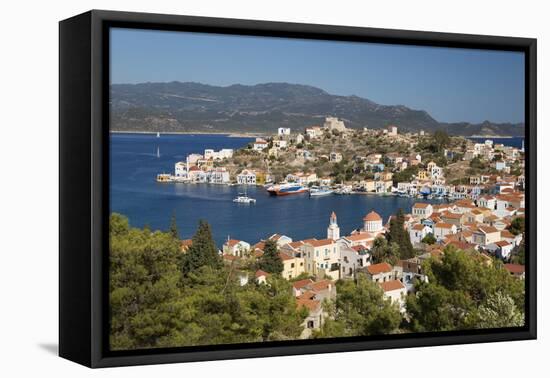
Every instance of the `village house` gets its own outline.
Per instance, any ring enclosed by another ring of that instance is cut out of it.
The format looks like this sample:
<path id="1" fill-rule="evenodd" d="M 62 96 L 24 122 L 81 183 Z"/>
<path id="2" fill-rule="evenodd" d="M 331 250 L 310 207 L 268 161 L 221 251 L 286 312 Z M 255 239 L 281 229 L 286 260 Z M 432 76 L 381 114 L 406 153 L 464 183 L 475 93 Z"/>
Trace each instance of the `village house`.
<path id="1" fill-rule="evenodd" d="M 237 176 L 237 183 L 240 185 L 256 185 L 256 174 L 254 171 L 245 169 L 240 173 Z"/>
<path id="2" fill-rule="evenodd" d="M 267 239 L 270 240 L 274 241 L 277 243 L 278 247 L 281 247 L 287 244 L 292 243 L 293 239 L 285 235 L 277 234 L 273 234 Z"/>
<path id="3" fill-rule="evenodd" d="M 409 235 L 411 242 L 413 245 L 420 244 L 424 238 L 425 237 L 429 234 L 432 233 L 432 229 L 429 227 L 423 224 L 416 224 L 412 226 L 411 226 L 409 231 Z"/>
<path id="4" fill-rule="evenodd" d="M 363 267 L 370 265 L 370 259 L 371 257 L 369 251 L 366 247 L 362 245 L 358 245 L 351 247 L 348 244 L 339 242 L 340 258 L 341 278 L 353 278 L 356 276 L 357 270 Z"/>
<path id="5" fill-rule="evenodd" d="M 228 255 L 240 257 L 246 257 L 246 256 L 250 250 L 250 244 L 246 242 L 240 240 L 232 239 L 228 239 L 223 245 L 222 250 L 224 255 Z"/>
<path id="6" fill-rule="evenodd" d="M 299 247 L 302 250 L 305 261 L 306 272 L 320 277 L 328 276 L 333 279 L 338 279 L 339 273 L 339 254 L 338 245 L 333 239 L 324 239 L 320 240 L 314 239 L 308 239 L 303 241 L 303 244 Z"/>
<path id="7" fill-rule="evenodd" d="M 406 260 L 401 260 L 397 263 L 402 269 L 402 278 L 401 280 L 406 287 L 407 293 L 414 292 L 414 287 L 415 281 L 428 282 L 428 277 L 424 273 L 422 267 L 422 263 L 426 260 L 421 256 L 423 255 Z M 424 255 L 430 257 L 432 256 L 428 253 Z"/>
<path id="8" fill-rule="evenodd" d="M 267 282 L 267 278 L 268 278 L 270 274 L 262 270 L 257 270 L 255 273 L 255 279 L 258 284 L 266 284 Z"/>
<path id="9" fill-rule="evenodd" d="M 455 225 L 457 228 L 459 227 L 465 222 L 466 218 L 464 214 L 448 212 L 448 211 L 440 214 L 440 217 L 443 222 L 446 223 Z"/>
<path id="10" fill-rule="evenodd" d="M 397 280 L 392 280 L 385 282 L 380 282 L 379 284 L 382 289 L 384 293 L 384 297 L 389 300 L 393 303 L 397 304 L 401 313 L 405 313 L 405 299 L 407 294 L 407 290 L 405 286 L 401 281 Z"/>
<path id="11" fill-rule="evenodd" d="M 283 270 L 281 273 L 282 277 L 289 280 L 294 278 L 305 272 L 305 265 L 304 258 L 292 256 L 282 252 L 280 252 L 279 255 L 283 264 Z"/>
<path id="12" fill-rule="evenodd" d="M 513 244 L 505 240 L 501 240 L 490 244 L 485 247 L 485 249 L 489 251 L 497 257 L 503 260 L 508 260 L 512 251 L 513 247 Z"/>
<path id="13" fill-rule="evenodd" d="M 256 138 L 256 139 L 252 146 L 252 149 L 256 151 L 261 152 L 268 147 L 268 142 L 261 138 Z"/>
<path id="14" fill-rule="evenodd" d="M 440 241 L 444 240 L 446 236 L 452 234 L 456 234 L 457 232 L 457 227 L 455 224 L 451 224 L 443 222 L 439 222 L 434 225 L 434 235 L 437 240 Z"/>
<path id="15" fill-rule="evenodd" d="M 322 135 L 322 131 L 320 127 L 318 126 L 313 126 L 305 129 L 305 132 L 307 136 L 311 139 L 314 139 L 319 137 Z"/>
<path id="16" fill-rule="evenodd" d="M 481 225 L 473 231 L 473 237 L 472 242 L 483 247 L 495 242 L 500 241 L 500 231 L 494 227 L 485 225 Z"/>
<path id="17" fill-rule="evenodd" d="M 283 149 L 287 148 L 288 144 L 289 143 L 285 140 L 283 139 L 281 140 L 273 140 L 273 147 L 276 149 Z"/>
<path id="18" fill-rule="evenodd" d="M 389 263 L 383 262 L 384 263 L 373 264 L 359 270 L 364 273 L 371 281 L 380 283 L 394 280 L 398 278 L 397 273 Z"/>
<path id="19" fill-rule="evenodd" d="M 417 218 L 422 219 L 428 218 L 432 215 L 433 211 L 433 208 L 431 204 L 418 202 L 413 205 L 412 210 L 412 215 Z"/>

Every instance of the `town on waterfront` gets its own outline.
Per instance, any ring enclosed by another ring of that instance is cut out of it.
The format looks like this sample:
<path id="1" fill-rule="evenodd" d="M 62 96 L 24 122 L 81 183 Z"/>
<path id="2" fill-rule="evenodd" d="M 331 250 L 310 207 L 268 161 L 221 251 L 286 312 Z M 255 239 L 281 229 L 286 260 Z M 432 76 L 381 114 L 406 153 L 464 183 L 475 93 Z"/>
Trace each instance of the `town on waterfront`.
<path id="1" fill-rule="evenodd" d="M 185 82 L 185 94 L 173 92 L 183 83 L 113 85 L 110 145 L 110 349 L 124 350 L 372 336 L 518 327 L 525 326 L 526 154 L 522 125 L 509 123 L 438 123 L 427 114 L 400 106 L 383 106 L 356 96 L 332 96 L 313 87 L 269 83 L 254 86 L 232 85 L 228 95 L 217 87 Z M 291 109 L 282 110 L 288 88 L 292 94 Z M 274 113 L 255 107 L 274 102 Z M 248 101 L 227 111 L 224 104 L 242 101 Z M 364 123 L 357 114 L 373 117 Z M 313 107 L 316 96 L 323 99 Z"/>

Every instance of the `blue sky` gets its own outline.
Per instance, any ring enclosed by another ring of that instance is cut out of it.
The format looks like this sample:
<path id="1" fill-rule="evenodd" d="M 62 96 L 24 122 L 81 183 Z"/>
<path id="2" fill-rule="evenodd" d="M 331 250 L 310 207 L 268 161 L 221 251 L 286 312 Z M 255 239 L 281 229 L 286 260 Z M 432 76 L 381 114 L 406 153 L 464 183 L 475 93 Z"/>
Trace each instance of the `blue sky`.
<path id="1" fill-rule="evenodd" d="M 357 95 L 385 105 L 404 105 L 414 109 L 424 109 L 440 122 L 454 122 L 463 121 L 478 123 L 487 120 L 495 122 L 524 122 L 524 57 L 522 53 L 493 51 L 309 40 L 234 36 L 208 34 L 122 29 L 111 29 L 111 83 L 126 83 L 186 81 L 225 86 L 238 83 L 248 85 L 270 82 L 285 82 L 311 85 L 337 95 Z"/>

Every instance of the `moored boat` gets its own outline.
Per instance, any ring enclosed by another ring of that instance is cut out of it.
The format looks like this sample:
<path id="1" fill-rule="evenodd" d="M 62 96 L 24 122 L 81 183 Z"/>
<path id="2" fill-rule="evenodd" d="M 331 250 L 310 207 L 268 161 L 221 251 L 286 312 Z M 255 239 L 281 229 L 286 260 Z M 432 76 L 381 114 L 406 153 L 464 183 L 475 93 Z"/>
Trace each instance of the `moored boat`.
<path id="1" fill-rule="evenodd" d="M 310 196 L 323 196 L 332 194 L 334 191 L 328 187 L 312 187 L 310 190 Z"/>
<path id="2" fill-rule="evenodd" d="M 302 185 L 294 183 L 284 183 L 282 184 L 273 185 L 267 188 L 268 194 L 276 196 L 283 196 L 287 195 L 305 193 L 310 189 Z"/>

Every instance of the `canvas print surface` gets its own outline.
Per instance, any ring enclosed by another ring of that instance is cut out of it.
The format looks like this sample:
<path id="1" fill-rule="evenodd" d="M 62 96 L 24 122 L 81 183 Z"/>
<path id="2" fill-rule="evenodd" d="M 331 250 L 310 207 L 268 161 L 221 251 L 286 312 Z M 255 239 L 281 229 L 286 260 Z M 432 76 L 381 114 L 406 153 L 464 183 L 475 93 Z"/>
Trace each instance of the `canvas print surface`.
<path id="1" fill-rule="evenodd" d="M 525 324 L 525 60 L 524 53 L 482 50 L 111 28 L 110 33 L 110 125 L 109 346 L 112 351 L 356 337 L 518 327 Z"/>

